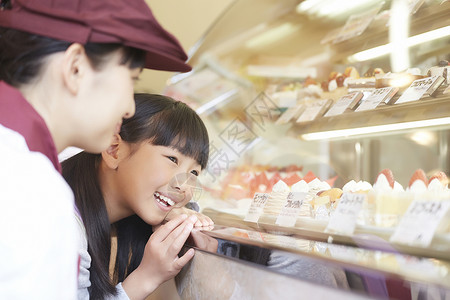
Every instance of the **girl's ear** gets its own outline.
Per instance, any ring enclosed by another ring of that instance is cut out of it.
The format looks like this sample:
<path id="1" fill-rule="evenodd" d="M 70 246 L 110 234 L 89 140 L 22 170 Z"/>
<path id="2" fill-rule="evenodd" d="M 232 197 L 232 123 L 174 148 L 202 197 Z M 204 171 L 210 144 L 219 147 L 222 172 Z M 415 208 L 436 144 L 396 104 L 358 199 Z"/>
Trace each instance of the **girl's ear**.
<path id="1" fill-rule="evenodd" d="M 123 145 L 123 141 L 120 136 L 119 134 L 115 134 L 113 137 L 112 143 L 110 145 L 106 150 L 101 153 L 102 155 L 103 160 L 109 168 L 115 170 L 117 169 L 120 162 L 121 153 L 120 152 Z"/>

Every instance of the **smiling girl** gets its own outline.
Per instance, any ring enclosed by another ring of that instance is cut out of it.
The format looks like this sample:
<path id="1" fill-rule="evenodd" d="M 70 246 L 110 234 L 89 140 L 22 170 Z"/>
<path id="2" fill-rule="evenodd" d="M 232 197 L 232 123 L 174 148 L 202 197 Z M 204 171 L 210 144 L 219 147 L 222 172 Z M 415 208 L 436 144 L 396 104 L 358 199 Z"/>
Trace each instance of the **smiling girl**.
<path id="1" fill-rule="evenodd" d="M 206 166 L 208 158 L 208 137 L 206 129 L 199 116 L 185 104 L 164 96 L 145 94 L 135 94 L 136 112 L 132 118 L 124 120 L 119 134 L 115 135 L 113 142 L 107 150 L 98 155 L 82 152 L 63 162 L 63 175 L 74 191 L 77 206 L 80 212 L 79 224 L 81 237 L 84 241 L 84 247 L 81 251 L 81 263 L 79 283 L 79 299 L 101 299 L 108 297 L 115 299 L 144 299 L 163 282 L 174 277 L 187 262 L 193 257 L 194 251 L 190 250 L 180 258 L 178 254 L 197 220 L 196 216 L 188 217 L 184 214 L 176 217 L 154 231 L 151 226 L 160 225 L 172 209 L 182 207 L 191 199 L 197 176 Z M 117 250 L 113 280 L 109 277 L 109 265 L 111 254 L 111 237 L 113 232 L 117 235 Z"/>

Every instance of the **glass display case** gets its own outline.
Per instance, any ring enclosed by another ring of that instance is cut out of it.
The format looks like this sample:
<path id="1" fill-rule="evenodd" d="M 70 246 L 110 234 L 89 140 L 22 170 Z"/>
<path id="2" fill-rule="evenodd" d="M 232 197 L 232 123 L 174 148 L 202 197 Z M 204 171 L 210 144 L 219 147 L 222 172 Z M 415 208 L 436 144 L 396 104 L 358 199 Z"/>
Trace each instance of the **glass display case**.
<path id="1" fill-rule="evenodd" d="M 389 279 L 384 282 L 386 287 L 398 280 L 404 283 L 399 289 L 407 290 L 410 298 L 444 299 L 450 288 L 448 264 L 450 260 L 450 195 L 447 176 L 450 172 L 450 64 L 450 2 L 441 0 L 349 1 L 317 0 L 291 1 L 275 1 L 237 0 L 229 7 L 191 51 L 189 61 L 194 67 L 192 72 L 173 77 L 165 93 L 192 105 L 206 122 L 210 137 L 210 162 L 200 178 L 204 189 L 197 199 L 203 212 L 213 218 L 217 226 L 205 235 L 230 243 L 255 246 L 260 251 L 284 251 L 343 268 L 350 283 L 354 273 L 376 274 Z M 366 295 L 381 296 L 370 292 L 370 284 L 365 286 Z M 422 286 L 435 286 L 437 290 L 428 290 Z"/>

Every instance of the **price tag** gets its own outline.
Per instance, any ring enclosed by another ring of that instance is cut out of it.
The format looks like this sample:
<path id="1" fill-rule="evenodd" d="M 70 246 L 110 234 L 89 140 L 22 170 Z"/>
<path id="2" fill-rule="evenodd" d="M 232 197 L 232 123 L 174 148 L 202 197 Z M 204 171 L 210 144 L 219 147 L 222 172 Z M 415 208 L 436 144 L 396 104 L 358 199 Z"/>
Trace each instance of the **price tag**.
<path id="1" fill-rule="evenodd" d="M 397 104 L 402 103 L 414 101 L 421 99 L 425 95 L 429 96 L 433 94 L 436 89 L 443 83 L 444 79 L 442 76 L 433 76 L 413 81 L 412 83 L 395 103 Z"/>
<path id="2" fill-rule="evenodd" d="M 356 225 L 356 221 L 359 213 L 365 200 L 366 196 L 365 194 L 344 193 L 341 198 L 334 213 L 331 217 L 325 232 L 332 233 L 336 233 L 346 235 L 352 235 L 355 229 Z"/>
<path id="3" fill-rule="evenodd" d="M 387 87 L 385 88 L 380 88 L 373 91 L 367 98 L 368 99 L 363 100 L 356 110 L 357 111 L 362 111 L 374 109 L 382 103 L 387 105 L 392 98 L 396 93 L 397 93 L 399 89 L 394 87 Z"/>
<path id="4" fill-rule="evenodd" d="M 246 216 L 243 221 L 254 222 L 258 222 L 259 218 L 263 213 L 263 209 L 269 197 L 269 193 L 255 193 L 254 197 L 248 211 Z"/>
<path id="5" fill-rule="evenodd" d="M 426 1 L 424 0 L 408 0 L 407 3 L 409 11 L 411 15 L 415 14 L 418 10 L 423 4 Z"/>
<path id="6" fill-rule="evenodd" d="M 328 244 L 328 249 L 330 253 L 331 257 L 340 259 L 348 261 L 354 261 L 357 257 L 357 249 L 353 247 L 341 245 Z"/>
<path id="7" fill-rule="evenodd" d="M 299 241 L 295 238 L 288 236 L 278 235 L 276 236 L 277 244 L 283 247 L 295 249 L 299 249 Z"/>
<path id="8" fill-rule="evenodd" d="M 353 109 L 362 97 L 363 93 L 359 92 L 355 92 L 346 95 L 340 98 L 328 111 L 324 116 L 326 117 L 338 115 L 343 113 L 348 109 Z"/>
<path id="9" fill-rule="evenodd" d="M 300 208 L 303 202 L 307 195 L 307 193 L 292 192 L 288 194 L 285 204 L 282 208 L 281 212 L 277 218 L 276 223 L 278 225 L 287 227 L 291 227 L 295 226 L 296 221 L 300 211 Z"/>
<path id="10" fill-rule="evenodd" d="M 391 236 L 390 241 L 392 242 L 416 246 L 427 247 L 430 245 L 438 226 L 449 210 L 450 206 L 450 201 L 421 201 L 413 201 L 406 212 L 403 216 L 393 235 Z"/>
<path id="11" fill-rule="evenodd" d="M 332 102 L 332 100 L 328 99 L 326 100 L 321 100 L 315 101 L 309 104 L 304 111 L 297 120 L 297 124 L 298 123 L 313 121 L 317 117 L 321 115 L 328 109 Z"/>
<path id="12" fill-rule="evenodd" d="M 443 94 L 449 94 L 450 92 L 450 85 L 444 90 Z"/>
<path id="13" fill-rule="evenodd" d="M 259 241 L 261 241 L 262 243 L 263 239 L 260 232 L 250 231 L 246 232 L 248 233 L 249 239 Z"/>
<path id="14" fill-rule="evenodd" d="M 295 107 L 288 108 L 281 116 L 276 122 L 277 125 L 285 124 L 291 121 L 292 119 L 297 117 L 304 111 L 305 107 L 303 104 L 302 104 Z"/>
<path id="15" fill-rule="evenodd" d="M 349 39 L 358 36 L 363 33 L 370 24 L 377 14 L 381 7 L 381 5 L 379 5 L 363 13 L 355 15 L 351 15 L 346 22 L 346 23 L 335 40 L 333 42 L 335 44 Z"/>
<path id="16" fill-rule="evenodd" d="M 206 68 L 193 74 L 175 85 L 177 90 L 178 91 L 186 95 L 192 95 L 193 92 L 210 84 L 220 79 L 220 75 L 210 69 Z"/>

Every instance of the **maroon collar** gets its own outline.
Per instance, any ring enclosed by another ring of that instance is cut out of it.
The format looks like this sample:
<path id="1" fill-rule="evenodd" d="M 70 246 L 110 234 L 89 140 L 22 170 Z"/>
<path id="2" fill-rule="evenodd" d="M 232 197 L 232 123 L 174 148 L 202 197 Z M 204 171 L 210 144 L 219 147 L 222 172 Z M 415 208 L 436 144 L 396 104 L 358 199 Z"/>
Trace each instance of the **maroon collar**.
<path id="1" fill-rule="evenodd" d="M 40 152 L 48 157 L 56 169 L 61 173 L 61 166 L 59 162 L 56 147 L 50 132 L 44 120 L 32 106 L 28 102 L 18 90 L 2 81 L 0 81 L 0 124 L 21 134 L 25 139 L 30 151 Z"/>

